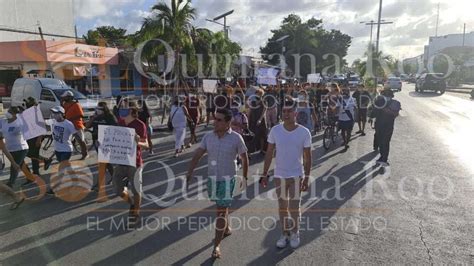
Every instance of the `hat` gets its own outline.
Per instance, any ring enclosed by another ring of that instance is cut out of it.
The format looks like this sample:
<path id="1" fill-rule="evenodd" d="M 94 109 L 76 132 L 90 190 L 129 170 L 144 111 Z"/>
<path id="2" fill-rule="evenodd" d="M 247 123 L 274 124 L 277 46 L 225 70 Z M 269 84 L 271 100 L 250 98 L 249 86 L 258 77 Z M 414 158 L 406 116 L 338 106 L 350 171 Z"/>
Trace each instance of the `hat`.
<path id="1" fill-rule="evenodd" d="M 60 113 L 65 114 L 65 112 L 64 108 L 60 106 L 57 106 L 50 109 L 53 113 Z"/>
<path id="2" fill-rule="evenodd" d="M 61 96 L 61 98 L 67 97 L 70 96 L 70 97 L 74 97 L 74 95 L 72 91 L 68 90 L 64 92 Z"/>

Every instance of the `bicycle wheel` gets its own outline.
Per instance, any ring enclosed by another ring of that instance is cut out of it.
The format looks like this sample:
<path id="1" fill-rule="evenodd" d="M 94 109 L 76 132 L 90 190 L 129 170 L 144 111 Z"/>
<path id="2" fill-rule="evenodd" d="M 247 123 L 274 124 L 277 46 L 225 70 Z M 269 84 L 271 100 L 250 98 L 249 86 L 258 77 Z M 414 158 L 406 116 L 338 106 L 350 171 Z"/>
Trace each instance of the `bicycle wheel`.
<path id="1" fill-rule="evenodd" d="M 326 127 L 323 134 L 323 145 L 326 150 L 329 150 L 332 142 L 333 142 L 333 137 L 334 137 L 331 131 L 331 127 Z"/>

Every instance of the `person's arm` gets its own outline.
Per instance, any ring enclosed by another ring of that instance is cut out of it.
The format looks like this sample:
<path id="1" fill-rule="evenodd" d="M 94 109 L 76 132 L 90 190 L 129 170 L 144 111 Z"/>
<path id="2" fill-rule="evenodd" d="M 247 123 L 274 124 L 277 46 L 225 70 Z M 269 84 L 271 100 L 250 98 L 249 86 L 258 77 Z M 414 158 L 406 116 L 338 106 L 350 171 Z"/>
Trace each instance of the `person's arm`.
<path id="1" fill-rule="evenodd" d="M 240 154 L 241 162 L 242 160 L 243 176 L 246 181 L 248 179 L 248 175 L 249 161 L 247 152 Z"/>
<path id="2" fill-rule="evenodd" d="M 189 114 L 189 113 L 186 107 L 184 106 L 182 106 L 184 113 L 187 118 L 187 120 L 191 122 L 192 121 L 193 121 L 190 115 Z"/>
<path id="3" fill-rule="evenodd" d="M 137 132 L 135 136 L 135 141 L 136 139 L 137 145 L 138 147 L 145 148 L 145 149 L 149 148 L 149 144 L 147 140 L 147 135 L 146 137 L 147 131 L 145 124 L 141 130 L 140 131 L 142 132 Z"/>
<path id="4" fill-rule="evenodd" d="M 13 157 L 9 151 L 7 149 L 5 145 L 5 143 L 3 138 L 4 137 L 0 138 L 0 148 L 4 154 L 11 163 L 11 167 L 15 168 L 18 172 L 19 171 L 21 170 L 20 166 L 16 163 Z"/>
<path id="5" fill-rule="evenodd" d="M 190 163 L 186 177 L 186 182 L 189 183 L 192 179 L 194 171 L 198 163 L 204 154 L 205 154 L 206 150 L 201 147 L 199 147 L 196 151 Z"/>
<path id="6" fill-rule="evenodd" d="M 302 181 L 301 187 L 301 191 L 305 191 L 308 189 L 310 176 L 311 169 L 312 159 L 311 147 L 307 147 L 309 148 L 304 148 L 303 154 L 304 164 L 303 162 L 304 168 L 304 177 Z"/>
<path id="7" fill-rule="evenodd" d="M 92 116 L 88 122 L 86 123 L 85 128 L 87 129 L 92 127 L 93 125 L 93 123 L 96 118 L 96 116 Z"/>
<path id="8" fill-rule="evenodd" d="M 268 143 L 265 158 L 263 172 L 261 178 L 261 182 L 264 187 L 266 187 L 268 183 L 268 172 L 271 165 L 273 159 L 273 155 L 275 147 L 275 144 L 273 143 Z"/>

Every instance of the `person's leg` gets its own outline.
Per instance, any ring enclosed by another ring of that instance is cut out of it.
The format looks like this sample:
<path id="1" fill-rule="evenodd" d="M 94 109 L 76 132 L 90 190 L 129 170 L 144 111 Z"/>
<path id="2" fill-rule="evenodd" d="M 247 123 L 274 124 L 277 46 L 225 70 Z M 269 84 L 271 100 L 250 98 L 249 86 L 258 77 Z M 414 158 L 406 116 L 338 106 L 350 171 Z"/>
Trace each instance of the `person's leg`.
<path id="1" fill-rule="evenodd" d="M 220 245 L 226 231 L 228 227 L 228 207 L 217 206 L 216 217 L 216 225 L 214 242 L 214 246 L 213 257 L 219 258 L 221 256 L 220 249 Z"/>
<path id="2" fill-rule="evenodd" d="M 82 160 L 86 158 L 88 155 L 87 146 L 85 140 L 84 129 L 79 129 L 75 135 L 76 142 L 77 140 L 79 144 L 81 149 L 81 153 L 82 157 L 81 158 Z"/>
<path id="3" fill-rule="evenodd" d="M 140 213 L 140 209 L 142 196 L 143 189 L 142 184 L 142 173 L 143 167 L 133 168 L 135 167 L 129 167 L 129 176 L 131 176 L 132 186 L 131 186 L 133 194 L 133 205 L 131 206 L 132 214 L 133 216 L 138 217 L 139 217 Z"/>
<path id="4" fill-rule="evenodd" d="M 299 232 L 301 215 L 300 207 L 301 199 L 300 194 L 301 196 L 300 185 L 301 179 L 299 178 L 293 178 L 287 181 L 289 181 L 288 187 L 289 201 L 289 210 L 291 217 L 292 221 L 292 225 L 291 230 L 294 234 Z"/>
<path id="5" fill-rule="evenodd" d="M 1 182 L 0 183 L 0 192 L 5 194 L 10 197 L 16 202 L 19 202 L 21 199 L 10 187 Z"/>
<path id="6" fill-rule="evenodd" d="M 23 165 L 25 157 L 26 157 L 28 150 L 20 150 L 22 151 L 17 151 L 11 152 L 11 154 L 15 162 L 15 163 L 21 167 Z M 10 175 L 9 180 L 7 184 L 8 186 L 13 187 L 19 174 L 19 173 L 15 168 L 11 167 L 10 171 Z"/>
<path id="7" fill-rule="evenodd" d="M 151 137 L 151 130 L 148 130 L 147 135 L 147 140 L 149 147 L 149 152 L 152 153 L 153 153 L 153 143 Z"/>
<path id="8" fill-rule="evenodd" d="M 381 135 L 380 144 L 380 157 L 379 161 L 384 162 L 388 162 L 388 158 L 390 146 L 390 141 L 392 136 L 393 130 L 394 129 L 385 129 Z"/>
<path id="9" fill-rule="evenodd" d="M 378 136 L 377 129 L 375 129 L 373 144 L 373 150 L 375 151 L 379 149 Z"/>
<path id="10" fill-rule="evenodd" d="M 275 178 L 276 192 L 278 199 L 279 217 L 283 235 L 289 236 L 290 231 L 289 218 L 290 220 L 289 209 L 289 200 L 286 179 L 279 178 Z"/>

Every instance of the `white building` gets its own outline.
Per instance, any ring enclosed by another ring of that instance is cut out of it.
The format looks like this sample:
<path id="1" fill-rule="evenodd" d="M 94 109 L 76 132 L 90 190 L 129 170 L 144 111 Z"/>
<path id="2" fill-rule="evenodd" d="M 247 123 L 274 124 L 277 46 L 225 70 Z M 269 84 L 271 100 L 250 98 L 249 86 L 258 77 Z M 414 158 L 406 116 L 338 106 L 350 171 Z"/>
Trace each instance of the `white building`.
<path id="1" fill-rule="evenodd" d="M 464 38 L 464 46 L 469 47 L 474 47 L 474 32 L 466 33 L 464 37 L 463 34 L 451 34 L 443 36 L 433 37 L 429 37 L 429 44 L 424 47 L 424 61 L 427 62 L 435 55 L 441 51 L 447 48 L 452 47 L 463 47 L 463 40 Z"/>
<path id="2" fill-rule="evenodd" d="M 75 37 L 74 20 L 74 0 L 0 0 L 0 28 L 5 28 L 28 31 L 39 32 L 38 25 L 41 26 L 43 33 L 48 33 Z M 3 31 L 0 30 L 0 42 L 14 41 L 37 40 L 41 39 L 39 35 L 27 34 Z M 60 37 L 43 36 L 45 40 L 60 40 Z"/>

